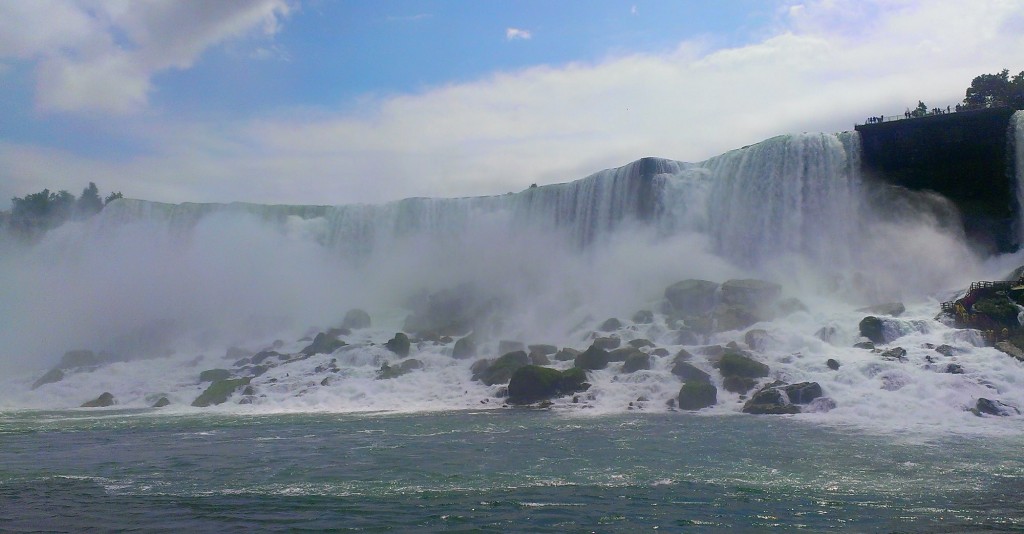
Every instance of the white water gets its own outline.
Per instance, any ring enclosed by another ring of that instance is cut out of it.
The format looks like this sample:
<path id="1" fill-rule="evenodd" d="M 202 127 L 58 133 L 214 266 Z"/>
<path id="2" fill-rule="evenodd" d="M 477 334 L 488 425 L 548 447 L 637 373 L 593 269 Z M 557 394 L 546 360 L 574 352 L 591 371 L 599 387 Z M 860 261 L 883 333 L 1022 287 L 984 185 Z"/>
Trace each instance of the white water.
<path id="1" fill-rule="evenodd" d="M 373 316 L 374 328 L 343 337 L 350 347 L 276 368 L 253 380 L 258 396 L 254 405 L 226 404 L 206 411 L 410 411 L 499 407 L 499 388 L 470 381 L 469 361 L 452 360 L 451 346 L 422 342 L 412 353 L 426 368 L 392 380 L 374 380 L 381 363 L 400 360 L 380 346 L 402 326 L 407 298 L 421 290 L 435 291 L 467 282 L 500 300 L 501 321 L 480 356 L 495 357 L 499 338 L 586 349 L 590 330 L 609 316 L 623 319 L 622 339 L 647 338 L 670 351 L 648 371 L 620 375 L 617 363 L 590 376 L 593 387 L 578 405 L 561 398 L 555 407 L 573 413 L 605 413 L 636 409 L 664 412 L 682 383 L 668 371 L 677 346 L 665 318 L 658 314 L 653 325 L 634 325 L 628 320 L 637 309 L 657 310 L 665 286 L 682 279 L 764 278 L 783 284 L 785 296 L 798 297 L 809 309 L 753 327 L 767 329 L 771 339 L 755 356 L 772 367 L 774 380 L 819 382 L 837 408 L 796 417 L 882 429 L 1021 431 L 1024 418 L 978 418 L 965 411 L 983 396 L 1024 408 L 1024 364 L 977 343 L 970 332 L 952 329 L 934 320 L 940 302 L 973 280 L 1001 278 L 1024 259 L 1006 256 L 983 261 L 973 256 L 943 203 L 923 195 L 869 189 L 860 181 L 857 134 L 781 136 L 695 164 L 648 159 L 565 184 L 544 186 L 502 196 L 460 199 L 409 199 L 381 206 L 170 205 L 130 200 L 115 201 L 95 220 L 62 226 L 34 248 L 1 256 L 0 275 L 2 367 L 10 378 L 0 393 L 0 408 L 72 408 L 109 390 L 123 407 L 146 407 L 162 394 L 172 400 L 169 413 L 198 410 L 187 406 L 204 388 L 196 378 L 203 369 L 232 366 L 229 345 L 257 351 L 280 339 L 279 352 L 294 353 L 309 343 L 298 339 L 340 323 L 346 309 L 362 306 Z M 907 362 L 886 362 L 873 352 L 853 348 L 863 305 L 905 300 L 907 334 L 891 343 L 908 349 Z M 30 385 L 70 349 L 108 350 L 132 358 L 31 390 Z M 702 413 L 729 415 L 743 406 L 739 397 L 719 387 L 719 405 Z M 744 330 L 712 335 L 705 344 L 743 343 Z M 961 351 L 949 359 L 924 346 L 950 344 Z M 821 327 L 835 328 L 829 343 L 814 336 Z M 692 361 L 720 380 L 704 355 Z M 965 374 L 941 373 L 950 362 L 962 365 Z M 824 366 L 829 357 L 843 363 L 838 372 Z M 338 373 L 319 369 L 337 359 Z"/>

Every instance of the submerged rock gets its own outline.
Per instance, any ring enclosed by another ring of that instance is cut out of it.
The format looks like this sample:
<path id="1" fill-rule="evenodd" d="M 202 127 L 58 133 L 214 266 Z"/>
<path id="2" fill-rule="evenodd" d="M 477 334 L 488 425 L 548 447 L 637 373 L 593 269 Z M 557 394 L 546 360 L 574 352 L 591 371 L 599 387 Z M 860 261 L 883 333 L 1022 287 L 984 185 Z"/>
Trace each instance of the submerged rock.
<path id="1" fill-rule="evenodd" d="M 81 405 L 81 407 L 85 408 L 108 407 L 114 405 L 116 401 L 113 395 L 108 392 L 104 392 L 95 399 L 86 402 Z"/>
<path id="2" fill-rule="evenodd" d="M 250 377 L 222 380 L 214 382 L 201 394 L 190 404 L 195 407 L 205 407 L 222 404 L 238 389 L 248 385 L 251 379 Z"/>

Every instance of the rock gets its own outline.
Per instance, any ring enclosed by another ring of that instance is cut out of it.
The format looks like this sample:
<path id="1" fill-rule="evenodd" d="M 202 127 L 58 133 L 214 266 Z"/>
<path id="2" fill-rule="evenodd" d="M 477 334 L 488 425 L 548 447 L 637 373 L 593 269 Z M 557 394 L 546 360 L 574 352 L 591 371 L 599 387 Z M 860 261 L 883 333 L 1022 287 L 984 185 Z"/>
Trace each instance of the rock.
<path id="1" fill-rule="evenodd" d="M 205 407 L 222 404 L 238 389 L 248 385 L 251 379 L 250 377 L 221 380 L 214 382 L 198 397 L 190 404 L 195 407 Z"/>
<path id="2" fill-rule="evenodd" d="M 715 307 L 712 313 L 713 323 L 715 332 L 723 332 L 737 330 L 741 330 L 757 323 L 771 318 L 771 316 L 755 306 L 750 306 L 731 304 L 722 304 Z"/>
<path id="3" fill-rule="evenodd" d="M 786 394 L 789 400 L 793 404 L 808 404 L 818 398 L 823 396 L 823 392 L 821 386 L 816 382 L 805 382 L 784 386 L 782 389 Z"/>
<path id="4" fill-rule="evenodd" d="M 770 368 L 766 365 L 750 358 L 735 352 L 728 352 L 723 354 L 717 366 L 723 377 L 735 376 L 746 378 L 756 378 L 767 377 L 770 372 Z"/>
<path id="5" fill-rule="evenodd" d="M 556 346 L 547 344 L 532 344 L 527 347 L 529 353 L 539 353 L 548 356 L 552 355 L 558 352 L 558 348 Z"/>
<path id="6" fill-rule="evenodd" d="M 696 380 L 686 382 L 683 384 L 677 397 L 679 408 L 685 410 L 699 410 L 707 407 L 714 406 L 717 402 L 717 388 L 709 382 Z"/>
<path id="7" fill-rule="evenodd" d="M 770 386 L 766 386 L 753 395 L 744 405 L 742 409 L 742 413 L 776 415 L 801 413 L 800 407 L 791 403 L 785 393 L 776 387 Z"/>
<path id="8" fill-rule="evenodd" d="M 325 387 L 329 385 L 331 382 L 330 377 L 326 377 L 321 380 L 320 385 Z"/>
<path id="9" fill-rule="evenodd" d="M 994 344 L 994 348 L 1021 361 L 1024 361 L 1024 350 L 1022 350 L 1010 342 L 1004 341 L 999 341 Z"/>
<path id="10" fill-rule="evenodd" d="M 631 355 L 637 353 L 642 353 L 640 350 L 630 346 L 620 348 L 608 352 L 608 362 L 623 362 Z"/>
<path id="11" fill-rule="evenodd" d="M 947 357 L 952 357 L 955 353 L 956 349 L 949 345 L 944 344 L 934 348 L 935 352 Z"/>
<path id="12" fill-rule="evenodd" d="M 632 373 L 641 370 L 650 370 L 651 358 L 649 355 L 642 352 L 636 352 L 626 357 L 622 369 L 623 373 Z"/>
<path id="13" fill-rule="evenodd" d="M 721 345 L 707 345 L 699 349 L 700 353 L 711 357 L 715 357 L 723 355 L 726 351 L 726 348 Z"/>
<path id="14" fill-rule="evenodd" d="M 730 392 L 741 394 L 745 394 L 755 387 L 757 384 L 757 380 L 747 377 L 729 376 L 723 378 L 723 388 Z"/>
<path id="15" fill-rule="evenodd" d="M 609 318 L 602 323 L 598 328 L 598 331 L 605 332 L 613 332 L 621 328 L 622 324 L 620 320 L 616 318 Z"/>
<path id="16" fill-rule="evenodd" d="M 882 320 L 874 316 L 867 316 L 860 321 L 859 326 L 860 335 L 867 338 L 872 342 L 876 344 L 882 344 L 886 342 L 884 331 L 884 325 Z"/>
<path id="17" fill-rule="evenodd" d="M 735 279 L 724 282 L 721 286 L 721 298 L 725 304 L 744 307 L 762 307 L 774 304 L 781 297 L 781 286 L 775 283 L 754 279 Z"/>
<path id="18" fill-rule="evenodd" d="M 402 361 L 398 366 L 391 366 L 386 363 L 382 364 L 381 368 L 378 372 L 376 379 L 378 380 L 393 379 L 404 375 L 414 370 L 423 368 L 423 364 L 420 360 L 414 359 L 409 359 Z"/>
<path id="19" fill-rule="evenodd" d="M 617 337 L 611 336 L 613 337 L 599 337 L 594 340 L 593 345 L 601 349 L 606 350 L 612 350 L 618 348 L 621 344 L 621 339 Z"/>
<path id="20" fill-rule="evenodd" d="M 673 366 L 671 370 L 672 374 L 679 377 L 685 382 L 691 382 L 698 381 L 711 382 L 711 378 L 709 374 L 690 364 L 684 361 L 678 361 Z"/>
<path id="21" fill-rule="evenodd" d="M 307 356 L 311 356 L 317 354 L 328 354 L 332 353 L 339 348 L 346 345 L 346 343 L 326 333 L 318 333 L 315 337 L 310 345 L 302 349 L 301 353 Z"/>
<path id="22" fill-rule="evenodd" d="M 475 357 L 477 354 L 477 346 L 472 336 L 467 336 L 457 340 L 453 346 L 452 357 L 456 359 L 469 359 Z"/>
<path id="23" fill-rule="evenodd" d="M 209 369 L 201 372 L 199 376 L 199 382 L 214 382 L 227 379 L 231 377 L 231 371 L 224 369 Z"/>
<path id="24" fill-rule="evenodd" d="M 277 358 L 279 361 L 283 355 L 275 351 L 261 351 L 251 357 L 250 362 L 256 365 L 262 364 L 266 360 L 270 358 Z"/>
<path id="25" fill-rule="evenodd" d="M 34 390 L 46 384 L 58 382 L 64 378 L 64 374 L 62 370 L 58 368 L 53 368 L 32 384 L 31 390 Z"/>
<path id="26" fill-rule="evenodd" d="M 665 289 L 664 296 L 669 305 L 672 312 L 677 315 L 696 315 L 709 312 L 715 305 L 716 293 L 720 285 L 711 281 L 690 279 L 678 282 Z"/>
<path id="27" fill-rule="evenodd" d="M 480 376 L 480 380 L 487 385 L 493 385 L 505 383 L 509 381 L 513 373 L 519 368 L 529 364 L 529 358 L 525 351 L 514 351 L 501 356 L 488 366 L 488 368 Z"/>
<path id="28" fill-rule="evenodd" d="M 673 356 L 673 363 L 684 361 L 688 361 L 693 359 L 693 355 L 685 349 L 681 349 Z"/>
<path id="29" fill-rule="evenodd" d="M 814 336 L 827 343 L 834 344 L 839 338 L 839 333 L 838 329 L 834 326 L 829 325 L 822 328 L 815 332 Z"/>
<path id="30" fill-rule="evenodd" d="M 518 341 L 508 340 L 500 340 L 498 346 L 498 354 L 506 354 L 510 352 L 525 351 L 526 347 L 524 343 Z"/>
<path id="31" fill-rule="evenodd" d="M 826 365 L 829 369 L 834 370 L 838 370 L 840 366 L 840 363 L 836 360 L 831 358 L 826 361 Z"/>
<path id="32" fill-rule="evenodd" d="M 824 413 L 836 408 L 837 404 L 833 399 L 826 397 L 819 397 L 806 406 L 802 411 L 816 413 Z"/>
<path id="33" fill-rule="evenodd" d="M 367 328 L 371 327 L 371 316 L 364 310 L 356 308 L 348 311 L 345 315 L 342 322 L 341 327 L 353 330 Z"/>
<path id="34" fill-rule="evenodd" d="M 886 360 L 903 362 L 907 361 L 906 355 L 907 351 L 901 347 L 895 347 L 882 353 L 881 357 Z"/>
<path id="35" fill-rule="evenodd" d="M 1017 318 L 1019 311 L 1016 305 L 1008 299 L 1005 295 L 993 294 L 993 295 L 980 298 L 972 305 L 971 310 L 976 314 L 985 316 L 1001 326 L 1007 327 L 1015 329 L 1020 328 Z"/>
<path id="36" fill-rule="evenodd" d="M 573 367 L 562 372 L 562 376 L 560 384 L 560 390 L 565 391 L 579 392 L 589 389 L 590 385 L 586 381 L 586 373 L 584 369 Z"/>
<path id="37" fill-rule="evenodd" d="M 482 380 L 483 375 L 487 370 L 490 366 L 492 362 L 488 359 L 480 359 L 473 363 L 470 368 L 471 374 L 471 379 L 475 381 Z"/>
<path id="38" fill-rule="evenodd" d="M 650 324 L 654 322 L 654 315 L 652 311 L 648 310 L 640 310 L 635 313 L 632 317 L 632 322 L 636 324 Z"/>
<path id="39" fill-rule="evenodd" d="M 771 342 L 772 338 L 766 330 L 762 329 L 751 329 L 744 336 L 744 340 L 747 346 L 751 349 L 759 352 L 763 352 Z"/>
<path id="40" fill-rule="evenodd" d="M 555 354 L 555 360 L 560 361 L 573 361 L 582 352 L 576 349 L 568 348 L 564 348 Z"/>
<path id="41" fill-rule="evenodd" d="M 246 385 L 242 392 L 242 395 L 249 396 L 253 396 L 255 395 L 255 391 L 252 385 Z"/>
<path id="42" fill-rule="evenodd" d="M 336 338 L 340 336 L 344 336 L 351 335 L 351 330 L 347 328 L 331 328 L 326 331 L 326 335 L 331 338 Z"/>
<path id="43" fill-rule="evenodd" d="M 961 365 L 953 363 L 949 363 L 945 368 L 945 372 L 951 374 L 964 374 L 964 370 Z"/>
<path id="44" fill-rule="evenodd" d="M 699 343 L 699 340 L 696 334 L 690 328 L 679 328 L 674 335 L 674 344 L 681 345 L 695 345 Z"/>
<path id="45" fill-rule="evenodd" d="M 405 333 L 399 332 L 385 344 L 385 347 L 392 352 L 401 357 L 406 357 L 410 354 L 411 343 L 408 337 Z"/>
<path id="46" fill-rule="evenodd" d="M 551 362 L 547 355 L 541 352 L 530 352 L 529 357 L 531 364 L 539 366 L 543 366 L 550 365 Z"/>
<path id="47" fill-rule="evenodd" d="M 81 367 L 91 367 L 103 364 L 105 360 L 92 351 L 88 350 L 73 350 L 65 353 L 57 367 L 64 370 Z"/>
<path id="48" fill-rule="evenodd" d="M 85 402 L 80 407 L 87 408 L 108 407 L 114 405 L 116 401 L 113 395 L 108 392 L 104 392 L 95 399 Z"/>
<path id="49" fill-rule="evenodd" d="M 651 351 L 650 355 L 657 357 L 664 357 L 669 355 L 669 351 L 667 349 L 660 347 L 658 347 Z"/>
<path id="50" fill-rule="evenodd" d="M 580 390 L 582 383 L 579 379 L 580 373 L 585 379 L 585 374 L 582 369 L 576 370 L 567 377 L 564 373 L 554 369 L 533 365 L 527 365 L 517 369 L 510 379 L 508 387 L 509 402 L 513 404 L 529 404 L 550 399 L 557 396 L 572 394 Z"/>
<path id="51" fill-rule="evenodd" d="M 227 349 L 225 355 L 225 359 L 232 360 L 236 360 L 248 357 L 252 352 L 243 348 L 232 346 Z"/>
<path id="52" fill-rule="evenodd" d="M 655 346 L 654 343 L 649 340 L 641 338 L 642 339 L 635 339 L 628 342 L 628 345 L 634 348 L 639 349 L 646 347 L 651 347 Z"/>
<path id="53" fill-rule="evenodd" d="M 159 408 L 164 407 L 170 405 L 170 401 L 169 400 L 166 396 L 161 396 L 152 406 L 152 408 Z"/>
<path id="54" fill-rule="evenodd" d="M 975 415 L 987 414 L 985 415 L 1001 416 L 1020 415 L 1020 410 L 1015 407 L 996 400 L 992 400 L 985 398 L 978 398 L 975 408 L 971 410 Z"/>
<path id="55" fill-rule="evenodd" d="M 599 348 L 596 343 L 575 358 L 574 367 L 581 368 L 587 370 L 596 370 L 603 369 L 609 364 L 609 354 L 607 351 Z"/>
<path id="56" fill-rule="evenodd" d="M 866 342 L 859 342 L 854 344 L 853 347 L 856 348 L 868 350 L 874 350 L 875 346 L 873 342 L 868 341 Z"/>

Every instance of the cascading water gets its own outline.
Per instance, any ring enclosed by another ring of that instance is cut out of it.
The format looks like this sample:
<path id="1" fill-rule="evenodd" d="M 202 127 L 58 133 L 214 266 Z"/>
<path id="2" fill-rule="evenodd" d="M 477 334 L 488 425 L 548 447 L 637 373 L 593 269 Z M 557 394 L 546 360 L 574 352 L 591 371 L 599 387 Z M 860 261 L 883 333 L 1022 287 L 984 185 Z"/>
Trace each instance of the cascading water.
<path id="1" fill-rule="evenodd" d="M 196 380 L 200 370 L 220 367 L 250 379 L 254 394 L 214 410 L 432 410 L 501 405 L 502 384 L 488 386 L 472 378 L 471 360 L 452 359 L 453 345 L 441 335 L 414 337 L 411 355 L 418 363 L 398 378 L 380 379 L 385 365 L 395 367 L 406 361 L 382 345 L 409 323 L 409 310 L 470 306 L 460 312 L 477 321 L 478 357 L 496 358 L 503 339 L 585 350 L 596 336 L 614 336 L 649 355 L 648 368 L 626 373 L 620 363 L 587 374 L 592 387 L 578 404 L 568 397 L 555 400 L 560 409 L 590 408 L 589 414 L 636 408 L 663 412 L 681 389 L 673 357 L 682 348 L 694 355 L 690 363 L 713 377 L 720 394 L 710 413 L 738 411 L 744 398 L 725 389 L 715 368 L 716 347 L 736 342 L 772 369 L 769 380 L 819 382 L 830 402 L 800 417 L 888 426 L 903 424 L 910 413 L 924 426 L 986 425 L 963 410 L 985 395 L 1024 407 L 1024 394 L 1009 386 L 1024 381 L 1021 364 L 981 344 L 979 337 L 934 321 L 936 295 L 985 276 L 958 234 L 906 213 L 898 220 L 880 215 L 860 177 L 858 134 L 781 136 L 695 164 L 648 158 L 570 183 L 542 186 L 500 196 L 452 199 L 409 199 L 378 206 L 271 206 L 247 204 L 164 204 L 124 199 L 111 204 L 95 219 L 58 228 L 32 249 L 0 259 L 7 303 L 0 343 L 19 356 L 0 406 L 75 407 L 100 391 L 110 391 L 122 406 L 145 407 L 162 395 L 183 412 L 206 386 Z M 693 326 L 663 311 L 665 286 L 687 278 L 714 280 L 764 278 L 778 282 L 791 302 L 786 314 L 734 330 L 709 330 L 692 339 L 679 333 Z M 907 300 L 909 316 L 887 323 L 910 363 L 882 359 L 874 352 L 852 348 L 858 337 L 859 307 L 886 300 Z M 345 345 L 327 353 L 301 354 L 314 335 L 338 324 L 347 308 L 364 307 L 374 319 L 372 327 L 341 335 Z M 104 364 L 63 369 L 62 379 L 30 388 L 64 351 L 78 348 L 106 349 L 117 355 Z M 1015 115 L 1019 174 L 1022 119 Z M 595 332 L 608 317 L 619 317 L 621 325 Z M 954 347 L 938 362 L 933 350 L 939 344 Z M 254 361 L 256 351 L 271 349 L 278 355 Z M 548 364 L 560 369 L 574 365 L 570 357 Z M 962 375 L 942 372 L 951 363 L 963 367 Z M 438 290 L 455 291 L 453 300 L 437 297 Z M 837 372 L 825 364 L 830 358 L 843 363 Z"/>
<path id="2" fill-rule="evenodd" d="M 1014 165 L 1014 173 L 1016 180 L 1016 190 L 1018 210 L 1017 239 L 1018 245 L 1024 244 L 1024 111 L 1017 111 L 1012 116 L 1010 120 L 1010 143 L 1013 149 L 1012 154 Z"/>

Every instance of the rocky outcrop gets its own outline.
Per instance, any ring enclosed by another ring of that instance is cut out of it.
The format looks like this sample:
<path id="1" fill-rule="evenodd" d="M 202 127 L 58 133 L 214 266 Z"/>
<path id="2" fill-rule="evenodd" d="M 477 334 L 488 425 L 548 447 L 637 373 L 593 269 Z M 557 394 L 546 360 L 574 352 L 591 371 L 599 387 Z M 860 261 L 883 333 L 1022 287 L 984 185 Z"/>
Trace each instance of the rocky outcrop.
<path id="1" fill-rule="evenodd" d="M 409 373 L 411 371 L 423 368 L 424 364 L 419 360 L 411 358 L 401 362 L 398 366 L 391 366 L 386 363 L 383 364 L 378 372 L 376 379 L 379 380 L 391 379 L 399 377 Z"/>
<path id="2" fill-rule="evenodd" d="M 550 368 L 533 365 L 519 367 L 512 375 L 508 386 L 509 402 L 513 404 L 530 404 L 585 390 L 590 386 L 585 383 L 585 373 L 582 369 L 574 368 L 563 372 Z"/>
<path id="3" fill-rule="evenodd" d="M 385 344 L 385 347 L 392 352 L 400 357 L 406 357 L 410 354 L 411 343 L 408 337 L 405 333 L 399 332 Z"/>
<path id="4" fill-rule="evenodd" d="M 116 400 L 112 394 L 108 392 L 104 392 L 96 398 L 82 404 L 81 407 L 86 408 L 108 407 L 116 404 Z"/>
<path id="5" fill-rule="evenodd" d="M 595 370 L 604 369 L 610 361 L 608 352 L 600 348 L 595 344 L 582 353 L 575 357 L 574 367 L 589 370 Z"/>
<path id="6" fill-rule="evenodd" d="M 214 382 L 190 404 L 195 407 L 205 407 L 222 404 L 237 390 L 250 384 L 251 377 L 222 380 Z"/>
<path id="7" fill-rule="evenodd" d="M 665 289 L 664 296 L 669 306 L 669 310 L 675 315 L 680 316 L 700 315 L 709 312 L 714 307 L 716 300 L 716 293 L 720 285 L 710 281 L 693 279 L 689 279 L 674 284 Z"/>

